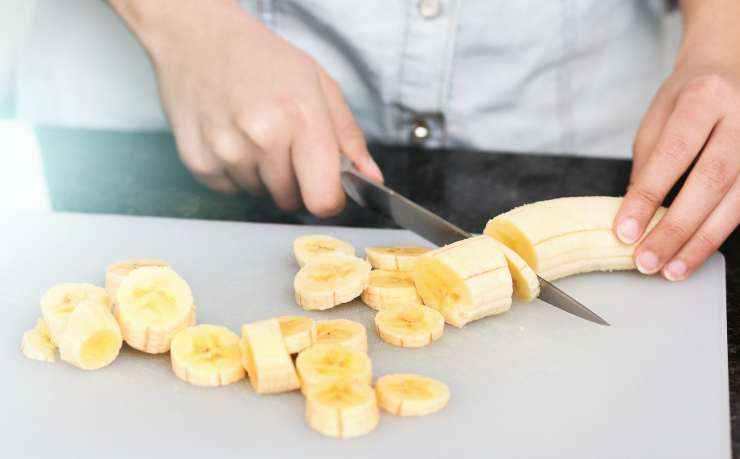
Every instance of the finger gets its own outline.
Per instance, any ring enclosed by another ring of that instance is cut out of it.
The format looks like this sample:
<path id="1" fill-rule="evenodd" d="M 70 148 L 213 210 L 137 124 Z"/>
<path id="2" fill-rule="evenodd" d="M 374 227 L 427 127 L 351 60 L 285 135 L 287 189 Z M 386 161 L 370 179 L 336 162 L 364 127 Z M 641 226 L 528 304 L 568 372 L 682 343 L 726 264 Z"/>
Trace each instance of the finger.
<path id="1" fill-rule="evenodd" d="M 642 168 L 627 193 L 615 220 L 615 231 L 619 239 L 626 243 L 634 243 L 640 238 L 653 215 L 677 180 L 689 167 L 704 145 L 715 125 L 723 114 L 723 102 L 718 100 L 710 80 L 697 80 L 702 84 L 694 83 L 686 87 L 676 102 L 676 106 L 665 125 L 655 149 Z"/>
<path id="2" fill-rule="evenodd" d="M 227 177 L 231 179 L 236 185 L 254 195 L 262 194 L 263 188 L 257 171 L 256 158 L 256 146 L 249 141 L 234 124 L 224 123 L 226 127 L 222 127 L 203 129 L 203 136 L 207 141 L 208 146 L 220 163 Z"/>
<path id="3" fill-rule="evenodd" d="M 276 205 L 281 209 L 287 211 L 295 211 L 300 205 L 300 200 L 298 192 L 298 185 L 293 171 L 293 167 L 289 151 L 287 149 L 283 151 L 272 151 L 264 153 L 264 160 L 259 163 L 259 174 L 263 182 L 269 191 Z"/>
<path id="4" fill-rule="evenodd" d="M 661 269 L 692 236 L 724 197 L 732 186 L 740 172 L 740 162 L 735 157 L 735 150 L 740 134 L 740 128 L 731 128 L 723 121 L 717 125 L 701 155 L 688 177 L 683 187 L 664 217 L 648 235 L 636 250 L 636 263 L 639 270 L 644 273 L 651 274 Z"/>
<path id="5" fill-rule="evenodd" d="M 669 280 L 676 281 L 686 279 L 708 259 L 740 224 L 740 179 L 738 179 L 728 193 L 698 230 L 679 252 L 666 266 L 663 271 L 663 275 Z"/>
<path id="6" fill-rule="evenodd" d="M 368 150 L 364 134 L 356 122 L 345 100 L 338 84 L 326 72 L 320 72 L 320 79 L 323 91 L 326 98 L 333 127 L 341 152 L 350 159 L 361 173 L 374 180 L 382 182 L 383 178 L 382 172 L 373 159 Z"/>
<path id="7" fill-rule="evenodd" d="M 633 149 L 633 158 L 630 179 L 630 185 L 636 179 L 637 175 L 644 165 L 657 144 L 661 133 L 675 105 L 674 90 L 667 85 L 663 85 L 655 95 L 643 118 L 636 134 Z"/>

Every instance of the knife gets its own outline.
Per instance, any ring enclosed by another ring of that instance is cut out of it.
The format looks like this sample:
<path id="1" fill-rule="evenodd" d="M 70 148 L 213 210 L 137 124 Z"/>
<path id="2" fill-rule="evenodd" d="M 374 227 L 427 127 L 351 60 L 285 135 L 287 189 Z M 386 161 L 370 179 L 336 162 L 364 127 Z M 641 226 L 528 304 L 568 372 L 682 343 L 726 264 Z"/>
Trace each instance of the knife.
<path id="1" fill-rule="evenodd" d="M 413 232 L 438 246 L 442 246 L 474 236 L 382 184 L 374 182 L 366 178 L 343 156 L 342 161 L 341 181 L 346 194 L 359 205 L 389 217 L 400 226 Z M 546 280 L 538 276 L 540 287 L 539 299 L 562 310 L 579 317 L 603 325 L 610 325 L 606 321 L 582 304 Z"/>

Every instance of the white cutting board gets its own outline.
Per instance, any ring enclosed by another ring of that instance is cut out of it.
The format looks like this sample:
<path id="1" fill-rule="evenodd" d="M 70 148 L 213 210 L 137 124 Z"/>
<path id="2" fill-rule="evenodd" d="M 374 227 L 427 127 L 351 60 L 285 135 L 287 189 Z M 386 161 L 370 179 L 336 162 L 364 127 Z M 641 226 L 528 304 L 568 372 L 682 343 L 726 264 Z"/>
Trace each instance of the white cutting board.
<path id="1" fill-rule="evenodd" d="M 393 372 L 416 372 L 443 380 L 451 387 L 452 399 L 444 411 L 422 418 L 399 418 L 384 414 L 377 430 L 363 438 L 342 441 L 324 437 L 310 430 L 303 421 L 304 402 L 299 393 L 258 397 L 245 381 L 221 388 L 198 388 L 182 382 L 170 371 L 168 355 L 150 356 L 126 348 L 109 368 L 87 373 L 60 362 L 50 364 L 28 360 L 18 351 L 22 332 L 33 325 L 39 313 L 38 300 L 46 288 L 58 282 L 82 281 L 102 284 L 105 265 L 115 260 L 142 256 L 166 258 L 190 282 L 197 300 L 199 322 L 227 325 L 237 332 L 242 323 L 300 311 L 292 297 L 292 278 L 297 269 L 291 254 L 291 240 L 303 233 L 328 233 L 347 240 L 359 248 L 376 244 L 426 243 L 405 231 L 268 225 L 184 220 L 60 214 L 6 218 L 0 225 L 0 288 L 3 314 L 0 320 L 0 407 L 0 442 L 4 457 L 107 458 L 129 457 L 340 458 L 450 457 L 523 458 L 730 458 L 728 386 L 723 258 L 717 254 L 687 282 L 674 284 L 633 273 L 591 274 L 566 279 L 557 283 L 613 324 L 604 328 L 540 303 L 517 304 L 506 314 L 473 323 L 460 330 L 447 326 L 443 337 L 428 348 L 401 349 L 380 342 L 372 330 L 373 311 L 358 302 L 310 315 L 316 318 L 347 318 L 363 322 L 368 329 L 375 376 Z"/>

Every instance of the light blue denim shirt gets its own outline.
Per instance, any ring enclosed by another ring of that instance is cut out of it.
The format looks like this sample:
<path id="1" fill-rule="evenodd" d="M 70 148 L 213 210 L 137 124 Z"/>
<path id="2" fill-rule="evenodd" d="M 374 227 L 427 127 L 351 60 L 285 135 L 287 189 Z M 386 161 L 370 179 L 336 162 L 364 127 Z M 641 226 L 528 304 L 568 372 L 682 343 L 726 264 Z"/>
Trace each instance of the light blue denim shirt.
<path id="1" fill-rule="evenodd" d="M 285 38 L 314 56 L 342 86 L 350 106 L 370 140 L 388 143 L 417 143 L 425 147 L 551 152 L 629 157 L 633 136 L 641 116 L 666 72 L 671 52 L 663 18 L 665 10 L 662 0 L 625 0 L 241 0 L 243 7 Z M 159 129 L 167 126 L 157 99 L 154 76 L 142 50 L 116 16 L 101 2 L 40 0 L 18 74 L 18 107 L 21 115 L 40 123 L 121 129 Z"/>

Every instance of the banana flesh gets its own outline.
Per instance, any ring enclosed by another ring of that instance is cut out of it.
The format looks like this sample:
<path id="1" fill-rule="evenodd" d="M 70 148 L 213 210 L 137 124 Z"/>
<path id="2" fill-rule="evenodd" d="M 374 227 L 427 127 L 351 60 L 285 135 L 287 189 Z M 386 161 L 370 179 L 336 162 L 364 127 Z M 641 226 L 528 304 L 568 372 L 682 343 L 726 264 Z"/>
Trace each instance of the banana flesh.
<path id="1" fill-rule="evenodd" d="M 133 259 L 111 264 L 106 270 L 105 281 L 105 288 L 113 302 L 115 302 L 117 290 L 125 277 L 134 270 L 143 267 L 169 267 L 168 263 L 162 260 L 156 259 Z"/>
<path id="2" fill-rule="evenodd" d="M 438 411 L 446 406 L 450 398 L 449 388 L 443 383 L 434 379 L 412 374 L 393 374 L 380 377 L 376 384 L 376 391 L 379 405 L 383 409 L 395 415 L 402 416 L 424 416 Z"/>
<path id="3" fill-rule="evenodd" d="M 350 380 L 337 380 L 314 386 L 306 392 L 306 421 L 311 428 L 324 435 L 337 438 L 350 438 L 360 436 L 368 433 L 375 429 L 379 421 L 379 412 L 375 391 L 367 384 Z"/>
<path id="4" fill-rule="evenodd" d="M 279 323 L 275 318 L 251 323 L 242 326 L 242 334 L 241 347 L 242 363 L 247 372 L 251 385 L 258 394 L 268 394 L 286 392 L 300 388 L 300 382 L 292 360 L 285 346 Z"/>
<path id="5" fill-rule="evenodd" d="M 59 347 L 61 359 L 79 368 L 86 370 L 92 370 L 104 367 L 112 363 L 119 354 L 122 344 L 122 337 L 120 327 L 107 305 L 90 301 L 82 301 L 69 315 L 65 330 L 56 341 Z"/>
<path id="6" fill-rule="evenodd" d="M 48 327 L 43 319 L 39 318 L 34 328 L 23 333 L 21 350 L 25 356 L 31 359 L 48 362 L 55 362 L 57 346 L 51 337 Z"/>
<path id="7" fill-rule="evenodd" d="M 377 269 L 370 272 L 367 286 L 361 296 L 362 301 L 373 309 L 380 310 L 390 307 L 421 304 L 421 299 L 418 294 L 410 273 L 405 272 L 380 270 Z"/>
<path id="8" fill-rule="evenodd" d="M 329 309 L 337 305 L 349 302 L 360 296 L 367 285 L 370 271 L 370 264 L 359 258 L 342 254 L 335 254 L 331 255 L 325 255 L 307 264 L 299 271 L 294 280 L 295 297 L 298 304 L 306 310 L 324 310 Z"/>
<path id="9" fill-rule="evenodd" d="M 354 350 L 335 344 L 315 344 L 301 352 L 296 359 L 296 368 L 301 381 L 301 389 L 305 394 L 308 389 L 321 383 L 332 382 L 339 380 L 350 380 L 359 382 L 366 385 L 370 385 L 372 378 L 372 364 L 366 353 Z"/>
<path id="10" fill-rule="evenodd" d="M 378 334 L 382 340 L 390 344 L 401 347 L 422 347 L 430 344 L 442 336 L 444 328 L 444 317 L 436 310 L 426 306 L 417 305 L 385 309 L 378 312 L 375 317 L 375 323 Z"/>
<path id="11" fill-rule="evenodd" d="M 506 312 L 511 306 L 513 289 L 512 278 L 507 262 L 498 245 L 487 236 L 478 236 L 457 242 L 430 252 L 419 259 L 412 274 L 417 290 L 425 304 L 441 312 L 447 323 L 460 328 L 470 322 L 487 316 Z"/>
<path id="12" fill-rule="evenodd" d="M 285 346 L 289 354 L 296 354 L 308 347 L 313 343 L 313 339 L 315 332 L 315 324 L 312 318 L 300 316 L 283 316 L 277 318 Z"/>
<path id="13" fill-rule="evenodd" d="M 70 316 L 79 304 L 87 301 L 103 305 L 110 309 L 110 299 L 105 289 L 96 286 L 91 284 L 81 283 L 65 283 L 52 286 L 43 296 L 41 300 L 41 308 L 42 316 L 49 330 L 50 335 L 55 342 L 59 343 L 60 339 L 66 328 Z"/>
<path id="14" fill-rule="evenodd" d="M 409 272 L 413 270 L 414 265 L 418 257 L 432 250 L 424 247 L 410 246 L 400 246 L 398 247 L 370 247 L 366 248 L 366 255 L 373 268 L 381 270 Z"/>
<path id="15" fill-rule="evenodd" d="M 367 352 L 368 347 L 367 334 L 364 326 L 360 323 L 345 319 L 335 319 L 333 320 L 323 320 L 316 323 L 312 342 L 316 344 L 333 344 L 342 346 L 355 351 L 363 352 Z"/>
<path id="16" fill-rule="evenodd" d="M 538 297 L 540 290 L 540 283 L 536 273 L 517 253 L 498 241 L 493 240 L 498 244 L 507 261 L 508 267 L 512 276 L 514 296 L 523 301 L 528 302 L 533 300 Z"/>
<path id="17" fill-rule="evenodd" d="M 245 378 L 245 371 L 241 362 L 240 340 L 238 336 L 226 327 L 202 324 L 179 331 L 171 341 L 170 357 L 173 370 L 177 377 L 191 384 L 201 386 L 220 386 L 227 385 Z"/>
<path id="18" fill-rule="evenodd" d="M 351 244 L 336 238 L 325 235 L 306 235 L 301 236 L 294 240 L 293 247 L 294 255 L 299 266 L 303 267 L 309 262 L 324 255 L 343 254 L 351 256 L 355 256 L 355 249 Z"/>

